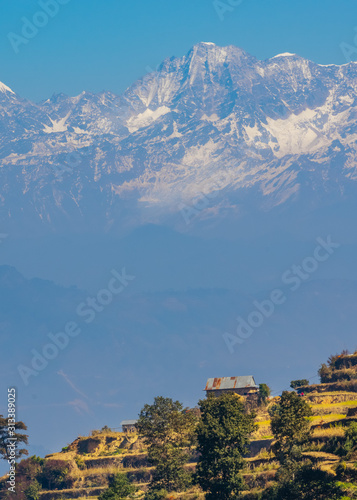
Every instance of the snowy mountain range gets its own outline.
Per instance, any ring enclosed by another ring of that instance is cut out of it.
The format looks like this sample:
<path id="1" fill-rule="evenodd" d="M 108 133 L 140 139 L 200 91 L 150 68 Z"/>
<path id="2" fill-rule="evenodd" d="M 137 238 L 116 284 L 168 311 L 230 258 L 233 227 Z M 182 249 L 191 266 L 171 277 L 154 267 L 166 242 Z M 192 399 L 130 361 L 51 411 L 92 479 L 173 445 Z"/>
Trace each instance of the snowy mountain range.
<path id="1" fill-rule="evenodd" d="M 18 385 L 24 419 L 31 430 L 31 453 L 42 454 L 53 451 L 68 438 L 60 422 L 71 421 L 72 439 L 84 431 L 136 416 L 143 403 L 160 394 L 182 399 L 187 406 L 195 405 L 208 377 L 251 373 L 280 392 L 280 381 L 315 376 L 315 367 L 332 353 L 355 348 L 357 284 L 356 252 L 357 174 L 357 63 L 323 66 L 286 52 L 262 62 L 235 46 L 219 47 L 211 43 L 199 43 L 183 57 L 168 59 L 119 96 L 106 92 L 68 97 L 62 93 L 37 104 L 21 98 L 4 84 L 0 84 L 0 334 L 4 362 L 0 390 Z M 237 332 L 238 316 L 246 320 L 275 291 L 286 290 L 282 277 L 296 268 L 299 274 L 304 263 L 309 267 L 296 291 L 285 294 L 287 299 L 231 354 L 222 335 Z M 48 334 L 61 332 L 69 320 L 78 322 L 84 331 L 25 389 L 18 373 L 17 364 L 30 365 L 32 349 L 41 350 L 48 342 Z M 75 311 L 82 301 L 105 294 L 113 269 L 123 269 L 136 278 L 127 290 L 102 310 L 91 324 L 85 324 Z M 315 259 L 318 238 L 334 242 L 336 249 L 328 259 Z"/>
<path id="2" fill-rule="evenodd" d="M 81 220 L 85 226 L 109 227 L 119 218 L 135 212 L 137 220 L 156 221 L 176 213 L 203 197 L 215 197 L 215 207 L 209 206 L 199 216 L 215 215 L 221 210 L 236 211 L 251 198 L 255 206 L 265 210 L 298 199 L 313 203 L 324 197 L 339 199 L 355 191 L 357 175 L 356 161 L 357 155 L 357 63 L 323 66 L 286 52 L 262 62 L 235 46 L 219 47 L 212 43 L 198 43 L 185 56 L 166 59 L 158 69 L 135 83 L 120 96 L 107 92 L 96 94 L 84 92 L 75 98 L 60 94 L 38 104 L 22 99 L 4 84 L 0 84 L 0 197 L 2 221 L 27 225 L 38 221 L 60 226 L 70 220 Z"/>

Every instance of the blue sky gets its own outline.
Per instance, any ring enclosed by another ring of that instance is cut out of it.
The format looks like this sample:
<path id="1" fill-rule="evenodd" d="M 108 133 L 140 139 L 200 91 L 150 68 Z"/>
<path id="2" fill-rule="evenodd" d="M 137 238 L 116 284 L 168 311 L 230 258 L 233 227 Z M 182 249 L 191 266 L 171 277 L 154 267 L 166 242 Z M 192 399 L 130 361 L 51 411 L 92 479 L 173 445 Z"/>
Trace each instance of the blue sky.
<path id="1" fill-rule="evenodd" d="M 282 52 L 294 52 L 322 64 L 347 62 L 339 44 L 344 42 L 357 47 L 357 0 L 300 0 L 296 2 L 284 0 L 222 0 L 228 9 L 219 16 L 217 0 L 182 0 L 178 1 L 162 0 L 62 0 L 56 15 L 46 21 L 41 15 L 35 19 L 44 24 L 28 42 L 19 44 L 16 54 L 8 38 L 9 32 L 20 36 L 26 19 L 30 21 L 44 8 L 39 5 L 41 0 L 1 0 L 0 33 L 0 80 L 24 97 L 38 101 L 60 92 L 75 96 L 83 90 L 96 92 L 107 90 L 120 93 L 150 68 L 154 68 L 167 56 L 182 56 L 198 41 L 212 41 L 219 45 L 235 44 L 261 59 L 265 59 Z"/>

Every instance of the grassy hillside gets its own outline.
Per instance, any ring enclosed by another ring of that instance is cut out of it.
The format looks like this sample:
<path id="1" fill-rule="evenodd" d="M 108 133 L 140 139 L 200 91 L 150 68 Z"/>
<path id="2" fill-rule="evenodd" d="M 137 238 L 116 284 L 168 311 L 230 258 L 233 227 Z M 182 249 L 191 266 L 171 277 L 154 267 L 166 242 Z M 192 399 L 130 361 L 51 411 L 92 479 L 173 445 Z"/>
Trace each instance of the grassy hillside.
<path id="1" fill-rule="evenodd" d="M 107 487 L 109 478 L 119 471 L 125 472 L 130 480 L 138 486 L 138 498 L 142 498 L 152 477 L 152 469 L 148 461 L 145 446 L 136 433 L 121 433 L 105 428 L 100 431 L 93 431 L 90 436 L 79 437 L 60 452 L 46 456 L 44 460 L 37 459 L 41 470 L 47 470 L 49 478 L 52 470 L 61 471 L 61 480 L 48 480 L 39 495 L 40 500 L 57 500 L 83 498 L 95 500 Z M 345 479 L 347 492 L 356 481 L 355 464 L 357 460 L 357 453 L 353 451 L 346 457 L 344 453 L 346 428 L 353 422 L 357 422 L 357 353 L 351 355 L 344 353 L 330 358 L 327 365 L 322 365 L 320 371 L 321 383 L 300 387 L 298 391 L 312 409 L 313 415 L 310 419 L 312 431 L 310 442 L 304 447 L 303 456 L 318 464 L 321 469 L 329 471 Z M 259 498 L 259 493 L 273 483 L 279 464 L 271 449 L 273 438 L 270 422 L 269 410 L 278 402 L 280 398 L 271 398 L 266 406 L 258 407 L 256 419 L 257 427 L 250 446 L 250 456 L 246 458 L 246 467 L 244 472 L 247 488 L 245 495 L 247 499 Z M 194 499 L 205 497 L 198 489 L 194 487 L 191 491 L 180 494 L 171 494 L 170 498 Z M 185 466 L 193 471 L 195 467 L 195 458 Z M 24 461 L 18 466 L 21 474 L 21 465 Z M 24 476 L 29 473 L 25 471 Z"/>

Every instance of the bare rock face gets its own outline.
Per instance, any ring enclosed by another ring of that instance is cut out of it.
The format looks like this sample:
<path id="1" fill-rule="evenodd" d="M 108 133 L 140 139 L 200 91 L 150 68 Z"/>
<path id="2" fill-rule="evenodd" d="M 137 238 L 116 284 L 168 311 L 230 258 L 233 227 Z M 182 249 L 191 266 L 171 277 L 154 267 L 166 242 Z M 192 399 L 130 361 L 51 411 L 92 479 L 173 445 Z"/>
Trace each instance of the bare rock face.
<path id="1" fill-rule="evenodd" d="M 119 449 L 129 449 L 131 445 L 131 440 L 126 436 L 125 435 L 119 446 Z"/>
<path id="2" fill-rule="evenodd" d="M 78 443 L 78 452 L 81 454 L 85 453 L 87 454 L 91 454 L 98 450 L 101 444 L 101 440 L 98 438 L 94 438 L 90 437 L 90 438 L 80 440 Z"/>

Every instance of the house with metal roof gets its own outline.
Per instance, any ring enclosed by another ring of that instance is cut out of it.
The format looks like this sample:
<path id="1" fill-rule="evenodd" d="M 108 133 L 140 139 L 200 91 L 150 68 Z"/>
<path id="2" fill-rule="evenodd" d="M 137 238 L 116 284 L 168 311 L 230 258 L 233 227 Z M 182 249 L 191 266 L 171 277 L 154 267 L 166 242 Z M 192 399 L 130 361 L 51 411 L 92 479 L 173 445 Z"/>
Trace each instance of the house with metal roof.
<path id="1" fill-rule="evenodd" d="M 234 393 L 243 396 L 249 396 L 258 392 L 259 387 L 256 383 L 253 376 L 248 376 L 227 377 L 215 378 L 209 378 L 205 387 L 206 395 L 213 394 L 216 396 L 226 393 Z"/>
<path id="2" fill-rule="evenodd" d="M 135 432 L 136 430 L 136 425 L 138 421 L 139 420 L 123 420 L 121 423 L 122 431 L 127 433 L 128 432 Z"/>

